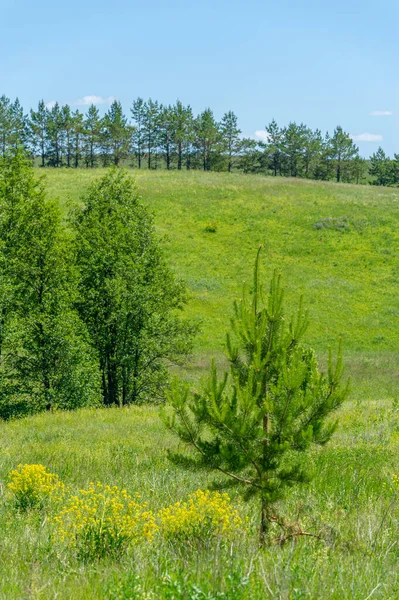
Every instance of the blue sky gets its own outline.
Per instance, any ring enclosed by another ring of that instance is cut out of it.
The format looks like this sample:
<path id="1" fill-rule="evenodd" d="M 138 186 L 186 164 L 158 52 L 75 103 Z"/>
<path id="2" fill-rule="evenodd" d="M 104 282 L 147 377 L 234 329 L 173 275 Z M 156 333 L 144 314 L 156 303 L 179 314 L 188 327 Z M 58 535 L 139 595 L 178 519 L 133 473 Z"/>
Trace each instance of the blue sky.
<path id="1" fill-rule="evenodd" d="M 135 97 L 153 98 L 165 103 L 172 103 L 178 98 L 198 112 L 210 105 L 218 119 L 230 108 L 237 114 L 244 134 L 254 136 L 274 117 L 281 126 L 293 120 L 331 132 L 338 123 L 356 138 L 362 154 L 368 157 L 380 144 L 389 155 L 399 151 L 399 0 L 337 0 L 333 3 L 322 0 L 240 0 L 202 0 L 198 2 L 155 0 L 150 2 L 89 0 L 69 0 L 62 2 L 19 0 L 0 0 L 0 93 L 13 98 L 18 96 L 26 109 L 36 106 L 39 99 L 77 105 L 88 96 L 95 96 L 104 110 L 112 97 L 120 99 L 127 113 Z"/>

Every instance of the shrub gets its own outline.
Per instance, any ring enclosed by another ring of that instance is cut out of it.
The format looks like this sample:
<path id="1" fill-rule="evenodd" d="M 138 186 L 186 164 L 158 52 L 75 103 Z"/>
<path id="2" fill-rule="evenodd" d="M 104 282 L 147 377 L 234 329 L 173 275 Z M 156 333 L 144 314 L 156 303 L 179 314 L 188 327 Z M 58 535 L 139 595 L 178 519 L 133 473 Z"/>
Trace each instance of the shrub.
<path id="1" fill-rule="evenodd" d="M 168 540 L 187 541 L 205 541 L 216 536 L 231 537 L 242 527 L 243 522 L 237 510 L 232 508 L 229 496 L 225 493 L 198 490 L 190 495 L 187 502 L 179 502 L 169 507 L 159 510 L 158 517 L 161 534 Z"/>
<path id="2" fill-rule="evenodd" d="M 65 489 L 64 484 L 60 482 L 58 476 L 48 471 L 46 467 L 40 464 L 19 464 L 17 469 L 13 470 L 8 474 L 9 482 L 7 486 L 12 493 L 17 508 L 24 511 L 31 508 L 43 508 L 44 505 L 51 500 L 59 500 L 63 495 Z"/>
<path id="3" fill-rule="evenodd" d="M 152 513 L 148 511 L 145 503 L 139 504 L 139 495 L 131 496 L 125 490 L 121 490 L 116 486 L 111 487 L 107 485 L 90 483 L 89 489 L 80 490 L 78 494 L 70 497 L 57 516 L 53 518 L 53 542 L 63 544 L 69 549 L 74 551 L 77 557 L 83 560 L 90 560 L 107 556 L 117 557 L 127 551 L 130 546 L 142 539 L 152 540 L 156 529 L 155 520 Z"/>

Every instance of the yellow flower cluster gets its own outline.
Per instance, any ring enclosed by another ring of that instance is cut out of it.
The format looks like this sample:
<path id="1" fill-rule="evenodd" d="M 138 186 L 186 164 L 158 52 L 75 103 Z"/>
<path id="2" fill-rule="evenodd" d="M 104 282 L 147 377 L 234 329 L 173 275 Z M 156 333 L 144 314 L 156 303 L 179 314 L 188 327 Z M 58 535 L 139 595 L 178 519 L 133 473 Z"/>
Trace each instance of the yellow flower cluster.
<path id="1" fill-rule="evenodd" d="M 189 496 L 187 502 L 179 502 L 169 507 L 159 510 L 158 517 L 160 530 L 164 537 L 171 540 L 185 541 L 190 539 L 205 540 L 218 535 L 226 537 L 230 537 L 239 531 L 243 523 L 238 511 L 232 508 L 229 496 L 224 493 L 198 490 Z"/>
<path id="2" fill-rule="evenodd" d="M 18 508 L 22 509 L 46 507 L 55 516 L 48 518 L 52 528 L 52 543 L 73 551 L 80 559 L 87 560 L 108 556 L 117 557 L 141 540 L 152 541 L 158 531 L 165 539 L 172 540 L 186 544 L 191 541 L 202 542 L 217 536 L 228 538 L 241 530 L 243 523 L 237 510 L 233 509 L 228 494 L 199 490 L 189 496 L 186 502 L 180 502 L 159 511 L 156 518 L 137 494 L 130 496 L 126 490 L 99 483 L 91 483 L 87 489 L 80 490 L 73 496 L 56 475 L 40 464 L 20 464 L 17 468 L 9 473 L 8 487 Z"/>
<path id="3" fill-rule="evenodd" d="M 13 495 L 16 506 L 22 510 L 30 508 L 42 508 L 47 501 L 60 499 L 64 492 L 64 484 L 60 482 L 58 476 L 48 471 L 46 467 L 40 464 L 19 464 L 17 469 L 11 471 L 8 475 L 9 483 L 6 485 Z"/>
<path id="4" fill-rule="evenodd" d="M 79 557 L 84 559 L 99 558 L 106 556 L 117 556 L 122 553 L 138 539 L 152 540 L 157 527 L 152 512 L 147 510 L 146 503 L 139 503 L 139 496 L 131 497 L 126 490 L 121 490 L 116 486 L 111 487 L 107 485 L 90 483 L 89 489 L 80 490 L 77 495 L 70 497 L 60 512 L 53 520 L 54 527 L 53 541 L 63 543 L 68 547 L 74 550 Z"/>

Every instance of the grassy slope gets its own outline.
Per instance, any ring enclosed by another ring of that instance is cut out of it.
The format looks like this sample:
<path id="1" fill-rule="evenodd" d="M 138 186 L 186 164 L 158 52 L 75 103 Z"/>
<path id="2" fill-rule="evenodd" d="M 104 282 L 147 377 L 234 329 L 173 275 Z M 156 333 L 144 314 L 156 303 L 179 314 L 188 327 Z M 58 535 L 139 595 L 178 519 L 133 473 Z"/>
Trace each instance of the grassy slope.
<path id="1" fill-rule="evenodd" d="M 338 185 L 279 178 L 193 172 L 134 172 L 144 201 L 154 212 L 157 231 L 165 238 L 164 244 L 170 264 L 178 276 L 185 279 L 192 294 L 186 313 L 202 319 L 202 334 L 198 340 L 194 360 L 194 373 L 208 364 L 210 356 L 220 356 L 229 324 L 233 300 L 241 295 L 243 281 L 250 282 L 254 257 L 259 244 L 263 244 L 264 277 L 266 285 L 274 268 L 278 268 L 284 276 L 287 304 L 292 311 L 296 309 L 296 294 L 302 293 L 312 316 L 308 339 L 322 358 L 329 344 L 335 344 L 339 335 L 343 336 L 349 372 L 355 379 L 354 393 L 358 397 L 378 397 L 381 391 L 392 396 L 398 374 L 395 355 L 399 344 L 399 328 L 395 325 L 399 314 L 399 297 L 397 293 L 399 269 L 396 257 L 399 247 L 399 190 L 350 185 Z M 47 170 L 49 192 L 59 197 L 65 209 L 78 202 L 80 196 L 91 182 L 100 175 L 99 171 L 61 171 Z M 349 230 L 344 233 L 334 229 L 316 229 L 314 225 L 329 217 L 335 219 L 348 218 Z M 211 224 L 216 225 L 216 233 L 206 233 L 205 228 Z M 370 377 L 379 385 L 368 386 Z"/>
<path id="2" fill-rule="evenodd" d="M 265 278 L 276 266 L 284 273 L 289 305 L 298 290 L 303 292 L 313 318 L 308 338 L 323 358 L 327 345 L 343 333 L 349 369 L 355 380 L 351 401 L 341 411 L 341 426 L 333 442 L 315 457 L 316 478 L 310 487 L 294 490 L 282 510 L 292 520 L 298 517 L 310 531 L 324 531 L 327 545 L 308 538 L 282 548 L 274 547 L 258 556 L 254 542 L 257 524 L 255 506 L 242 508 L 248 512 L 253 535 L 235 541 L 231 550 L 210 548 L 205 555 L 179 556 L 159 544 L 119 563 L 85 566 L 61 566 L 46 546 L 47 524 L 19 517 L 11 519 L 8 507 L 1 505 L 0 598 L 106 598 L 113 599 L 144 598 L 144 594 L 132 592 L 132 572 L 139 574 L 142 588 L 155 590 L 153 598 L 215 598 L 209 590 L 222 590 L 230 600 L 245 598 L 366 598 L 375 588 L 371 598 L 398 598 L 396 546 L 399 512 L 394 494 L 382 483 L 399 470 L 397 398 L 398 299 L 396 289 L 399 272 L 397 264 L 398 236 L 396 229 L 399 208 L 397 191 L 279 179 L 195 173 L 140 173 L 136 178 L 144 200 L 154 211 L 157 230 L 166 237 L 165 247 L 174 271 L 187 280 L 193 295 L 186 312 L 203 318 L 203 332 L 197 345 L 190 377 L 197 377 L 212 355 L 220 356 L 233 299 L 239 295 L 243 279 L 249 280 L 254 254 L 260 242 L 264 244 Z M 75 488 L 97 479 L 140 491 L 154 509 L 179 499 L 208 482 L 206 475 L 177 471 L 166 459 L 165 449 L 177 444 L 160 423 L 155 407 L 125 410 L 83 411 L 74 414 L 40 415 L 24 421 L 1 425 L 0 481 L 19 462 L 43 462 Z M 48 171 L 49 191 L 59 196 L 64 206 L 78 202 L 79 194 L 99 172 Z M 325 217 L 349 218 L 349 232 L 313 228 Z M 218 227 L 215 233 L 205 233 L 205 226 L 212 223 Z M 169 572 L 172 583 L 161 580 Z M 242 578 L 250 572 L 250 585 Z M 194 590 L 194 582 L 203 593 Z"/>

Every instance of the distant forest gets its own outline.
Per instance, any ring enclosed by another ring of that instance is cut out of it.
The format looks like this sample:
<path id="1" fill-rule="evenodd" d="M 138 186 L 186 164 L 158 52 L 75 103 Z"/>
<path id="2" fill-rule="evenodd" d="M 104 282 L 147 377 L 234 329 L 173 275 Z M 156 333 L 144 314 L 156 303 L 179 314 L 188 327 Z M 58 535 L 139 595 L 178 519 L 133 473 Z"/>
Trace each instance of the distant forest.
<path id="1" fill-rule="evenodd" d="M 0 154 L 4 155 L 11 149 L 21 144 L 26 147 L 37 165 L 45 167 L 93 168 L 112 164 L 151 169 L 199 169 L 207 171 L 234 171 L 352 183 L 370 183 L 376 185 L 399 186 L 399 154 L 395 154 L 393 159 L 387 157 L 381 147 L 367 160 L 359 156 L 359 150 L 347 132 L 337 125 L 332 135 L 322 133 L 319 129 L 312 130 L 302 123 L 291 122 L 282 128 L 273 119 L 265 128 L 265 142 L 242 136 L 237 117 L 232 111 L 226 112 L 219 123 L 209 107 L 195 117 L 191 107 L 180 102 L 166 106 L 150 99 L 146 101 L 139 97 L 134 101 L 128 115 L 124 113 L 120 102 L 115 100 L 102 118 L 93 103 L 85 113 L 57 103 L 48 108 L 42 99 L 36 109 L 26 114 L 18 98 L 13 101 L 4 95 L 0 99 Z"/>

